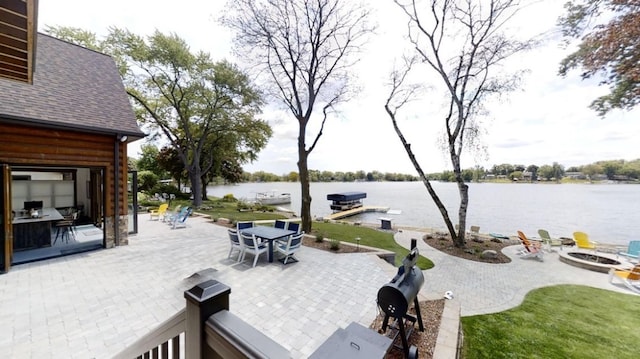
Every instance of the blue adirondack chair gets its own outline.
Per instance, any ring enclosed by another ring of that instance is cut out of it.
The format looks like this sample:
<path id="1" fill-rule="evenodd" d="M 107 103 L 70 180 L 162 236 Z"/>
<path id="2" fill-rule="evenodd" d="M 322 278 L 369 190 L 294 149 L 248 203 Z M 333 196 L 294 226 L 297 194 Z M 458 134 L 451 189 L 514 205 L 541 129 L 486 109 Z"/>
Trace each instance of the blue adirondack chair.
<path id="1" fill-rule="evenodd" d="M 172 228 L 173 229 L 186 227 L 186 221 L 191 214 L 192 212 L 192 208 L 190 207 L 184 207 L 180 212 L 180 213 L 175 216 L 170 223 Z"/>

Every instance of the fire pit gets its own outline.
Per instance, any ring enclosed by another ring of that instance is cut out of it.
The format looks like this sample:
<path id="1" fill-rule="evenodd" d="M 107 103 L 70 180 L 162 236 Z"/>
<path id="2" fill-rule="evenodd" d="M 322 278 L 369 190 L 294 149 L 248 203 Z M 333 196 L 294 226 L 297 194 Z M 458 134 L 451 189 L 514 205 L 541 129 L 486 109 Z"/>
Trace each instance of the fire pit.
<path id="1" fill-rule="evenodd" d="M 597 272 L 608 273 L 611 268 L 621 266 L 622 262 L 618 261 L 615 255 L 610 255 L 603 253 L 579 252 L 559 252 L 559 258 L 562 262 L 581 268 Z"/>

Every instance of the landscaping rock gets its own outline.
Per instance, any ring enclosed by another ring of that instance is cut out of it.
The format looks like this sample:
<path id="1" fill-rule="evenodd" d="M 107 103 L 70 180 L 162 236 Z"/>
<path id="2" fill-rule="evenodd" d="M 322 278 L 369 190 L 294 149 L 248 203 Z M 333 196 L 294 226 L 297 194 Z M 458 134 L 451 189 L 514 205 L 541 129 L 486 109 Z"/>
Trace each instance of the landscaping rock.
<path id="1" fill-rule="evenodd" d="M 494 259 L 498 257 L 498 255 L 496 251 L 494 250 L 484 250 L 481 255 L 481 258 L 488 259 Z"/>

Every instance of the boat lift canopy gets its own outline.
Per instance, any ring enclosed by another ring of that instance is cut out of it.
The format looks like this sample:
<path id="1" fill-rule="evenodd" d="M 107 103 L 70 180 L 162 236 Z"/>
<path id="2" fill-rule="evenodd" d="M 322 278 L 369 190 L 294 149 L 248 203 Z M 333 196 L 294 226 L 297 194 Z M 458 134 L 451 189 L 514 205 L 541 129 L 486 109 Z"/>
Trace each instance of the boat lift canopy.
<path id="1" fill-rule="evenodd" d="M 367 196 L 365 192 L 345 192 L 341 193 L 327 194 L 327 200 L 329 200 L 339 202 L 353 201 L 365 198 Z"/>

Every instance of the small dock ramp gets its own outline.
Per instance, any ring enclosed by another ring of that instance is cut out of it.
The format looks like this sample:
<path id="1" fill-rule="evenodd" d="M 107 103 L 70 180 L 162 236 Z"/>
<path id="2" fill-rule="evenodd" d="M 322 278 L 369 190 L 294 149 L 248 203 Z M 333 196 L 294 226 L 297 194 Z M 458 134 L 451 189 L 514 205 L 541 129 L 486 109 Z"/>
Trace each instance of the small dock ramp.
<path id="1" fill-rule="evenodd" d="M 324 220 L 335 220 L 344 218 L 348 217 L 367 212 L 381 212 L 386 213 L 389 209 L 389 207 L 375 206 L 362 206 L 360 207 L 354 208 L 347 210 L 333 213 L 324 217 Z"/>

